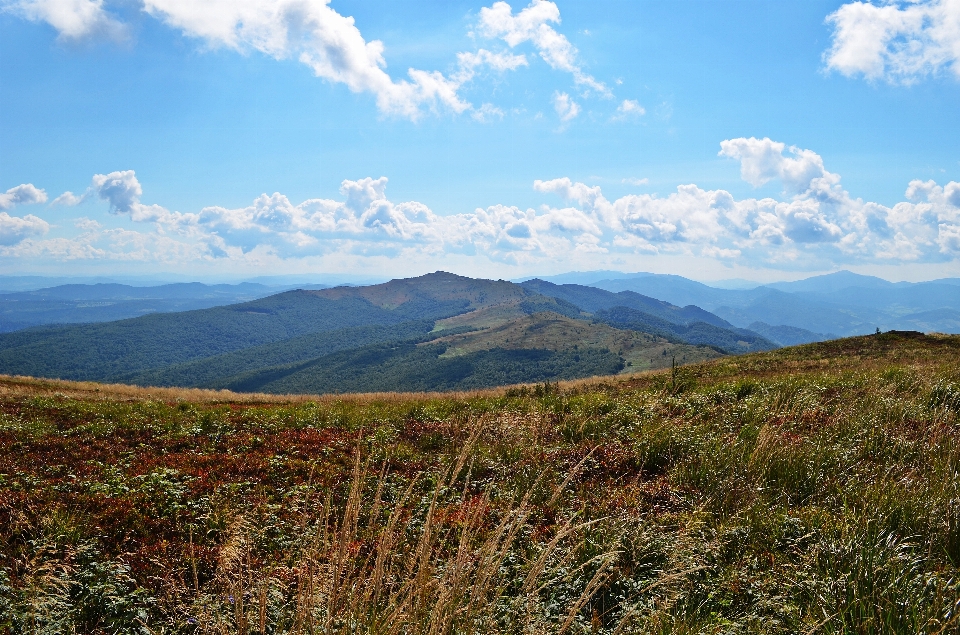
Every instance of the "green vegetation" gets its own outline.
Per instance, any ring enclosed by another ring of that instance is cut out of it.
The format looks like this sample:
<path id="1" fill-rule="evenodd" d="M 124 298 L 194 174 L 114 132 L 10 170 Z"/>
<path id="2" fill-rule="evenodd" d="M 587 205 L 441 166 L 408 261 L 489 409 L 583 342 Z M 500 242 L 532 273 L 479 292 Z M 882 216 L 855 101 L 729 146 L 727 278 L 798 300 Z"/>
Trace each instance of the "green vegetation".
<path id="1" fill-rule="evenodd" d="M 368 287 L 341 287 L 312 291 L 292 291 L 241 304 L 104 323 L 38 328 L 0 335 L 0 372 L 15 375 L 135 384 L 306 393 L 393 390 L 440 390 L 471 389 L 508 383 L 550 381 L 666 367 L 674 357 L 682 362 L 699 361 L 721 355 L 776 347 L 757 334 L 736 328 L 695 306 L 681 308 L 630 292 L 616 294 L 598 289 L 533 281 L 519 285 L 503 281 L 477 280 L 442 272 Z M 611 311 L 633 311 L 630 323 L 598 325 L 590 313 L 612 305 Z M 459 340 L 450 336 L 467 331 L 476 332 Z M 642 307 L 653 314 L 619 306 Z M 567 322 L 555 329 L 557 317 Z"/>
<path id="2" fill-rule="evenodd" d="M 268 371 L 275 367 L 297 365 L 337 352 L 383 342 L 415 339 L 427 335 L 434 327 L 433 320 L 405 322 L 387 326 L 365 326 L 313 333 L 210 357 L 127 376 L 121 378 L 126 382 L 150 386 L 175 386 L 218 387 L 229 384 L 256 371 Z"/>
<path id="3" fill-rule="evenodd" d="M 718 350 L 733 353 L 742 353 L 755 351 L 770 350 L 778 346 L 758 334 L 747 330 L 732 328 L 726 329 L 700 321 L 684 324 L 674 324 L 641 311 L 625 307 L 616 307 L 611 309 L 598 311 L 594 316 L 595 320 L 619 328 L 655 334 L 673 341 L 678 341 L 696 345 L 715 346 Z"/>
<path id="4" fill-rule="evenodd" d="M 302 364 L 258 371 L 213 387 L 245 392 L 262 392 L 289 394 L 371 391 L 375 392 L 445 390 L 465 390 L 531 382 L 615 374 L 624 368 L 624 361 L 609 350 L 588 348 L 560 351 L 541 349 L 494 349 L 478 351 L 450 358 L 442 357 L 447 347 L 434 345 L 420 346 L 413 342 L 395 342 L 373 345 L 330 355 Z"/>
<path id="5" fill-rule="evenodd" d="M 716 360 L 657 373 L 457 395 L 399 394 L 290 399 L 265 396 L 119 388 L 51 381 L 0 379 L 0 585 L 0 629 L 15 633 L 855 633 L 958 633 L 960 624 L 960 337 L 888 333 Z"/>
<path id="6" fill-rule="evenodd" d="M 307 334 L 363 326 L 398 324 L 408 320 L 437 319 L 462 312 L 466 306 L 464 302 L 440 302 L 427 298 L 415 298 L 394 310 L 377 307 L 361 297 L 329 298 L 312 291 L 291 291 L 247 303 L 181 313 L 157 314 L 122 321 L 62 327 L 44 327 L 0 335 L 0 367 L 6 373 L 70 379 L 122 380 L 131 374 L 240 350 Z"/>

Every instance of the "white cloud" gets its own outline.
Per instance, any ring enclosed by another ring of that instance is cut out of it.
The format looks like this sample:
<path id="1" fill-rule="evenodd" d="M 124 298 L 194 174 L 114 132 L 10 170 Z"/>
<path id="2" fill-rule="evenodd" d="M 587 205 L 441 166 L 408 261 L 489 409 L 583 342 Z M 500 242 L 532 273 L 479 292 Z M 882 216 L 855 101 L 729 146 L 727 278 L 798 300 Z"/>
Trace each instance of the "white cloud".
<path id="1" fill-rule="evenodd" d="M 490 7 L 483 7 L 480 12 L 480 30 L 483 35 L 493 38 L 500 38 L 512 48 L 529 41 L 534 45 L 543 60 L 553 68 L 571 73 L 577 85 L 583 88 L 592 90 L 606 97 L 611 97 L 612 93 L 604 84 L 583 71 L 578 61 L 578 51 L 565 36 L 557 32 L 549 23 L 560 24 L 560 10 L 556 4 L 547 0 L 533 0 L 530 5 L 514 15 L 510 5 L 502 1 L 496 2 Z"/>
<path id="2" fill-rule="evenodd" d="M 72 207 L 83 203 L 87 198 L 86 194 L 79 196 L 70 191 L 66 191 L 54 199 L 50 204 L 54 206 L 59 206 Z"/>
<path id="3" fill-rule="evenodd" d="M 110 213 L 129 216 L 134 222 L 154 222 L 165 229 L 187 234 L 191 233 L 191 227 L 196 225 L 198 216 L 194 214 L 183 214 L 179 212 L 172 212 L 159 205 L 146 205 L 141 203 L 142 187 L 133 170 L 117 171 L 107 174 L 97 174 L 93 176 L 91 190 L 100 199 L 110 203 Z"/>
<path id="4" fill-rule="evenodd" d="M 635 100 L 623 100 L 617 109 L 616 119 L 623 120 L 638 118 L 646 114 L 646 110 Z"/>
<path id="5" fill-rule="evenodd" d="M 438 72 L 408 69 L 409 80 L 394 81 L 385 70 L 384 45 L 379 39 L 367 42 L 351 17 L 342 16 L 329 6 L 329 0 L 208 0 L 204 2 L 193 0 L 144 0 L 145 11 L 190 36 L 199 38 L 213 47 L 224 47 L 240 51 L 253 49 L 279 59 L 294 57 L 311 68 L 318 77 L 346 85 L 353 92 L 368 92 L 374 94 L 381 112 L 417 119 L 423 107 L 443 107 L 460 114 L 471 106 L 456 94 L 461 83 Z"/>
<path id="6" fill-rule="evenodd" d="M 448 74 L 411 68 L 407 70 L 405 79 L 395 79 L 387 70 L 383 41 L 365 39 L 352 17 L 341 15 L 325 0 L 133 0 L 144 12 L 212 49 L 224 48 L 243 53 L 254 50 L 279 60 L 295 59 L 309 67 L 317 77 L 346 86 L 351 92 L 373 94 L 381 113 L 417 120 L 427 111 L 461 113 L 469 112 L 477 121 L 489 121 L 498 116 L 499 108 L 486 104 L 477 109 L 459 93 L 466 83 L 473 81 L 484 67 L 501 74 L 528 65 L 526 55 L 484 50 L 458 53 L 456 69 Z M 571 73 L 578 87 L 612 98 L 609 88 L 582 70 L 574 46 L 549 24 L 560 22 L 559 10 L 553 2 L 537 0 L 516 15 L 504 1 L 481 10 L 480 32 L 505 41 L 511 48 L 530 40 L 542 58 L 553 68 Z M 106 37 L 117 40 L 126 37 L 127 27 L 105 9 L 104 0 L 0 0 L 0 7 L 30 20 L 46 22 L 55 28 L 63 39 Z M 65 204 L 73 199 L 63 198 L 57 204 Z"/>
<path id="7" fill-rule="evenodd" d="M 620 181 L 624 184 L 635 186 L 641 186 L 646 185 L 650 182 L 648 178 L 625 178 Z"/>
<path id="8" fill-rule="evenodd" d="M 487 123 L 497 119 L 503 120 L 504 113 L 500 108 L 496 107 L 489 103 L 484 103 L 480 108 L 475 110 L 472 114 L 472 118 L 481 123 Z"/>
<path id="9" fill-rule="evenodd" d="M 826 171 L 821 157 L 810 150 L 803 150 L 793 146 L 787 149 L 785 143 L 775 142 L 769 139 L 739 138 L 722 141 L 720 155 L 738 160 L 741 164 L 741 177 L 755 187 L 759 187 L 774 179 L 780 179 L 785 189 L 792 193 L 808 190 L 816 179 L 825 179 L 832 184 L 840 178 Z M 783 153 L 786 148 L 793 157 L 785 157 Z"/>
<path id="10" fill-rule="evenodd" d="M 11 216 L 5 212 L 0 212 L 0 246 L 7 246 L 14 245 L 21 242 L 29 236 L 45 234 L 50 229 L 50 225 L 45 221 L 33 215 L 27 215 L 23 217 Z"/>
<path id="11" fill-rule="evenodd" d="M 351 17 L 341 15 L 329 6 L 328 0 L 141 0 L 145 12 L 190 37 L 197 38 L 210 48 L 226 48 L 240 52 L 257 51 L 278 59 L 296 59 L 311 68 L 316 76 L 346 86 L 353 92 L 374 94 L 380 112 L 416 120 L 427 110 L 463 113 L 473 106 L 459 95 L 460 87 L 473 79 L 482 66 L 498 72 L 514 70 L 527 64 L 525 56 L 481 50 L 459 54 L 457 71 L 448 77 L 437 71 L 407 69 L 407 79 L 395 80 L 386 70 L 383 43 L 378 40 L 366 41 Z M 0 6 L 29 20 L 47 22 L 57 30 L 63 40 L 96 37 L 123 38 L 126 32 L 125 26 L 105 10 L 103 0 L 0 0 Z"/>
<path id="12" fill-rule="evenodd" d="M 106 175 L 100 174 L 94 175 L 92 180 L 94 189 L 97 193 L 100 199 L 108 201 L 111 207 L 111 211 L 122 214 L 130 214 L 136 220 L 143 220 L 147 218 L 137 218 L 140 198 L 142 194 L 142 188 L 133 170 L 113 172 Z"/>
<path id="13" fill-rule="evenodd" d="M 581 109 L 579 105 L 571 99 L 567 93 L 562 93 L 558 92 L 554 94 L 553 101 L 554 107 L 562 123 L 568 123 L 577 117 L 580 113 Z"/>
<path id="14" fill-rule="evenodd" d="M 910 84 L 925 76 L 934 75 L 949 69 L 960 78 L 960 0 L 913 0 L 906 2 L 893 0 L 879 4 L 860 1 L 844 4 L 826 19 L 834 28 L 832 48 L 824 55 L 827 67 L 848 76 L 861 75 L 871 80 L 882 79 L 892 83 Z"/>
<path id="15" fill-rule="evenodd" d="M 103 9 L 103 0 L 6 0 L 3 4 L 4 9 L 20 15 L 31 21 L 48 23 L 57 30 L 60 38 L 66 40 L 78 40 L 90 37 L 102 36 L 112 39 L 122 39 L 126 34 L 126 30 L 122 24 Z"/>
<path id="16" fill-rule="evenodd" d="M 8 190 L 4 193 L 0 194 L 0 210 L 8 210 L 20 204 L 33 204 L 46 202 L 47 196 L 45 191 L 37 188 L 31 184 L 22 184 Z"/>
<path id="17" fill-rule="evenodd" d="M 88 218 L 76 219 L 77 237 L 40 237 L 52 228 L 39 218 L 0 215 L 0 257 L 72 260 L 87 258 L 178 263 L 224 260 L 236 263 L 287 263 L 307 258 L 374 259 L 381 263 L 442 262 L 454 257 L 523 266 L 582 257 L 584 265 L 599 258 L 624 259 L 636 254 L 696 256 L 752 266 L 805 266 L 822 269 L 848 264 L 960 261 L 960 182 L 911 181 L 902 201 L 891 207 L 854 198 L 842 188 L 839 176 L 824 169 L 824 159 L 814 152 L 767 139 L 741 138 L 722 141 L 720 155 L 740 162 L 743 179 L 757 186 L 777 179 L 784 185 L 782 196 L 736 199 L 729 191 L 684 184 L 666 194 L 630 194 L 614 200 L 607 199 L 600 188 L 564 178 L 534 181 L 533 190 L 562 201 L 527 210 L 503 203 L 465 213 L 441 215 L 418 201 L 396 202 L 388 198 L 386 177 L 342 181 L 339 197 L 310 199 L 297 203 L 280 193 L 264 194 L 242 208 L 211 206 L 190 214 L 142 203 L 143 189 L 133 170 L 94 175 L 90 192 L 109 204 L 111 213 L 126 216 L 141 228 L 106 228 Z"/>
<path id="18" fill-rule="evenodd" d="M 516 55 L 504 53 L 494 53 L 484 49 L 480 49 L 476 52 L 462 52 L 457 54 L 459 70 L 455 77 L 462 83 L 468 81 L 474 77 L 476 70 L 484 66 L 488 66 L 497 72 L 513 71 L 522 66 L 528 66 L 528 61 L 524 55 Z"/>

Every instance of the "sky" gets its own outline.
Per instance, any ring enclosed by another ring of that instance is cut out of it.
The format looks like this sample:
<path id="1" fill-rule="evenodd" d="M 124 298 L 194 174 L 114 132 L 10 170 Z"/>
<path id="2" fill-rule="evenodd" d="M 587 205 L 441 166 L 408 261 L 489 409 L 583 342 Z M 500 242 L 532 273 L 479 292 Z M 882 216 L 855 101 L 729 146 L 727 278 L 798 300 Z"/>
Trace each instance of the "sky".
<path id="1" fill-rule="evenodd" d="M 215 281 L 267 275 L 337 274 L 391 278 L 444 270 L 477 277 L 506 278 L 596 270 L 669 272 L 705 281 L 740 278 L 767 283 L 846 269 L 899 281 L 960 276 L 960 0 L 847 2 L 812 0 L 568 0 L 523 2 L 363 0 L 0 0 L 0 275 L 165 275 Z"/>

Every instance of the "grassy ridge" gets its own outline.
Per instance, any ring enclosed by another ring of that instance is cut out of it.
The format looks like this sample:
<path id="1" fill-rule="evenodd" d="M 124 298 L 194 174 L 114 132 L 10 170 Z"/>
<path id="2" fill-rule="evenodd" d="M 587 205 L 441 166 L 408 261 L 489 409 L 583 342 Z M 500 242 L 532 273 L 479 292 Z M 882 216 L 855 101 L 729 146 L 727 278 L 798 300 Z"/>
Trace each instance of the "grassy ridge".
<path id="1" fill-rule="evenodd" d="M 960 630 L 960 338 L 890 333 L 730 358 L 661 373 L 458 395 L 376 395 L 290 401 L 225 394 L 187 401 L 174 392 L 124 391 L 7 378 L 0 385 L 0 533 L 0 622 L 13 632 L 638 633 L 954 633 Z"/>

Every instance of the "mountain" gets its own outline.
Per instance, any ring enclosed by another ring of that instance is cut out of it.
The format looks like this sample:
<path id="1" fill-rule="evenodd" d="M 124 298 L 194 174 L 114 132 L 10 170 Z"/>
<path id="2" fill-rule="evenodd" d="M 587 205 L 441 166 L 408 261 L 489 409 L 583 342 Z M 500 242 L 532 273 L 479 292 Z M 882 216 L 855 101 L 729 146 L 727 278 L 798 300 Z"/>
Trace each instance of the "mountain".
<path id="1" fill-rule="evenodd" d="M 678 276 L 653 274 L 636 277 L 605 280 L 592 284 L 597 288 L 613 292 L 632 291 L 677 305 L 695 305 L 720 317 L 737 327 L 752 329 L 754 323 L 795 328 L 828 338 L 833 334 L 841 336 L 871 333 L 877 328 L 884 330 L 914 330 L 922 324 L 924 330 L 952 333 L 960 332 L 951 313 L 935 313 L 942 309 L 960 312 L 960 285 L 955 278 L 919 283 L 892 283 L 879 278 L 842 271 L 799 281 L 770 284 L 747 290 L 722 289 L 712 287 Z M 782 330 L 780 343 L 801 342 L 807 335 L 798 335 L 801 339 L 792 338 Z M 920 322 L 910 316 L 925 313 Z"/>
<path id="2" fill-rule="evenodd" d="M 909 283 L 892 283 L 879 277 L 863 275 L 844 270 L 834 273 L 812 277 L 798 281 L 771 283 L 764 286 L 790 293 L 830 293 L 854 287 L 868 289 L 890 289 L 899 286 L 909 285 Z"/>
<path id="3" fill-rule="evenodd" d="M 606 270 L 597 270 L 593 271 L 583 272 L 578 271 L 549 276 L 538 276 L 521 278 L 514 281 L 520 283 L 531 280 L 538 279 L 558 284 L 568 284 L 589 285 L 598 281 L 627 278 L 646 276 L 650 274 L 640 272 L 636 273 L 628 273 Z"/>
<path id="4" fill-rule="evenodd" d="M 175 313 L 160 313 L 105 323 L 39 327 L 0 335 L 0 372 L 67 379 L 126 382 L 142 385 L 187 386 L 280 392 L 465 389 L 528 381 L 544 381 L 664 367 L 674 358 L 695 362 L 729 353 L 772 348 L 777 345 L 695 306 L 679 307 L 632 292 L 614 293 L 577 285 L 555 285 L 538 279 L 520 285 L 504 281 L 477 280 L 439 272 L 372 286 L 289 291 L 239 304 Z M 633 312 L 631 322 L 620 324 L 602 312 L 614 309 Z"/>
<path id="5" fill-rule="evenodd" d="M 710 346 L 724 352 L 741 353 L 776 349 L 778 345 L 758 334 L 745 329 L 723 328 L 701 321 L 692 322 L 685 324 L 674 324 L 647 313 L 622 306 L 600 311 L 594 316 L 596 320 L 618 328 L 657 334 L 668 339 L 681 341 L 689 344 Z"/>
<path id="6" fill-rule="evenodd" d="M 12 293 L 0 294 L 0 332 L 8 332 L 46 324 L 88 323 L 112 321 L 161 312 L 179 312 L 239 303 L 272 295 L 283 289 L 252 283 L 208 285 L 197 283 L 181 283 L 142 287 L 113 283 L 69 284 Z"/>
<path id="7" fill-rule="evenodd" d="M 589 312 L 616 307 L 626 307 L 641 311 L 675 324 L 687 324 L 699 321 L 723 328 L 732 327 L 728 322 L 696 306 L 690 305 L 682 307 L 660 300 L 630 291 L 613 293 L 597 288 L 571 284 L 558 285 L 538 279 L 523 282 L 521 286 L 537 293 L 567 301 Z"/>
<path id="8" fill-rule="evenodd" d="M 935 310 L 927 311 L 901 316 L 900 323 L 911 326 L 915 330 L 926 332 L 960 333 L 960 312 L 949 309 L 937 309 Z"/>
<path id="9" fill-rule="evenodd" d="M 754 322 L 749 325 L 749 330 L 759 334 L 767 339 L 776 343 L 781 346 L 793 346 L 833 339 L 837 339 L 837 335 L 816 333 L 801 328 L 783 325 L 774 326 L 761 322 Z"/>
<path id="10" fill-rule="evenodd" d="M 362 326 L 393 325 L 412 320 L 436 320 L 509 298 L 515 299 L 525 295 L 522 290 L 509 283 L 484 282 L 452 289 L 444 276 L 435 275 L 425 284 L 412 284 L 405 280 L 369 287 L 339 287 L 317 291 L 295 290 L 244 303 L 182 313 L 156 314 L 122 321 L 61 327 L 42 327 L 0 336 L 0 369 L 7 373 L 58 377 L 66 379 L 100 379 L 106 381 L 118 381 L 135 373 L 221 354 L 308 334 Z"/>

